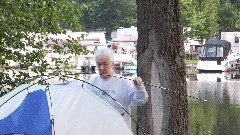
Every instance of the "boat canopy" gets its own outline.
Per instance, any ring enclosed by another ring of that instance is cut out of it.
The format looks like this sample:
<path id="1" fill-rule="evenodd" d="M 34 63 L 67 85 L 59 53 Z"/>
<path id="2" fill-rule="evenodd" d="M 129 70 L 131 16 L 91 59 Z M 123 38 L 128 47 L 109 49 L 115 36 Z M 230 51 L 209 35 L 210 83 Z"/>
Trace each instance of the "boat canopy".
<path id="1" fill-rule="evenodd" d="M 200 58 L 201 57 L 219 57 L 226 58 L 228 56 L 229 52 L 231 49 L 231 43 L 225 40 L 211 39 L 207 41 L 203 46 L 201 50 Z"/>

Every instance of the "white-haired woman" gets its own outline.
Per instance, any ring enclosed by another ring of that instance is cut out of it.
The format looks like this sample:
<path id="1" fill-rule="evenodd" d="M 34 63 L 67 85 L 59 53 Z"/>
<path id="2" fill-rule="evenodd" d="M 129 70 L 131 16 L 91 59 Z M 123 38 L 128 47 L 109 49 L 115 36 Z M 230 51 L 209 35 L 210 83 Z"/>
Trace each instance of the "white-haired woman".
<path id="1" fill-rule="evenodd" d="M 117 101 L 131 114 L 131 111 L 130 106 L 138 106 L 142 105 L 147 102 L 148 98 L 148 95 L 144 85 L 143 86 L 142 79 L 139 77 L 134 78 L 134 81 L 132 81 L 118 77 L 113 77 L 114 71 L 113 73 L 114 62 L 113 53 L 111 49 L 107 48 L 102 48 L 97 50 L 96 51 L 94 55 L 94 56 L 97 67 L 99 71 L 99 76 L 97 76 L 93 78 L 88 81 L 85 86 L 96 95 L 99 97 L 114 108 L 122 115 L 129 126 L 130 128 L 131 126 L 131 119 L 130 117 L 120 105 L 116 102 Z M 89 83 L 93 85 L 91 85 L 87 84 Z M 114 101 L 113 99 L 117 100 L 116 101 Z M 101 90 L 97 89 L 100 88 Z"/>

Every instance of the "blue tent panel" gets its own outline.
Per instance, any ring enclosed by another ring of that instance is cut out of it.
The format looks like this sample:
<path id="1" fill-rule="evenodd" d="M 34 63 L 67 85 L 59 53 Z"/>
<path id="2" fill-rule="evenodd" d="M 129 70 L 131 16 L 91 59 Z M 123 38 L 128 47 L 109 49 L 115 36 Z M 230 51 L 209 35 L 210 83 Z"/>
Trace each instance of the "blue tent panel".
<path id="1" fill-rule="evenodd" d="M 15 111 L 5 118 L 1 120 L 0 121 L 0 135 L 9 134 L 17 134 L 38 135 L 52 135 L 52 127 L 50 117 L 46 92 L 42 90 L 38 90 L 31 93 L 29 93 L 21 104 Z"/>

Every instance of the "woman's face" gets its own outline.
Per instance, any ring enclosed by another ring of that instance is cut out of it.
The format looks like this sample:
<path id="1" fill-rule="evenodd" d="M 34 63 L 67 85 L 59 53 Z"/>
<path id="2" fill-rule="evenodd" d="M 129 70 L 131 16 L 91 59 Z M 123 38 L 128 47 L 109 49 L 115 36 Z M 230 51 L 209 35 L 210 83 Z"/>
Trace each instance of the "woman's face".
<path id="1" fill-rule="evenodd" d="M 99 74 L 101 74 L 101 76 L 103 79 L 107 79 L 111 77 L 112 73 L 113 66 L 113 62 L 110 61 L 109 57 L 108 57 L 104 55 L 100 55 L 96 57 L 96 64 L 99 71 Z"/>

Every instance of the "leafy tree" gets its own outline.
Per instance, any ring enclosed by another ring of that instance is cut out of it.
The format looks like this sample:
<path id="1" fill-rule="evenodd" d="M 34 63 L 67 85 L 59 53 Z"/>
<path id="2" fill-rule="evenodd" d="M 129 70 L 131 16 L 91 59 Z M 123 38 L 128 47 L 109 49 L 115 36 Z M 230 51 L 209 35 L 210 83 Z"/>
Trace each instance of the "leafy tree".
<path id="1" fill-rule="evenodd" d="M 46 54 L 45 51 L 45 42 L 48 40 L 47 35 L 50 34 L 57 34 L 61 33 L 64 34 L 67 32 L 60 26 L 64 26 L 69 29 L 76 30 L 81 30 L 79 17 L 82 15 L 81 9 L 85 8 L 78 3 L 74 2 L 68 2 L 64 0 L 1 0 L 0 2 L 0 64 L 1 68 L 0 77 L 0 85 L 1 89 L 0 91 L 0 95 L 3 95 L 8 92 L 12 89 L 19 85 L 24 83 L 31 82 L 37 79 L 47 71 L 48 63 L 44 58 Z M 80 52 L 84 52 L 84 50 L 81 46 L 77 46 L 75 41 L 79 39 L 72 39 L 70 37 L 66 45 L 62 46 L 57 45 L 59 41 L 58 39 L 54 39 L 55 45 L 50 46 L 60 53 L 67 46 L 73 54 L 74 53 L 79 54 Z M 55 69 L 56 73 L 66 71 L 70 68 L 66 61 L 58 59 L 53 59 L 56 63 L 57 67 Z M 15 62 L 19 63 L 19 69 L 13 71 L 9 64 L 12 59 Z M 30 69 L 40 76 L 31 76 L 27 71 Z M 60 68 L 60 63 L 65 65 L 63 69 Z"/>
<path id="2" fill-rule="evenodd" d="M 89 0 L 85 1 L 83 0 L 83 2 L 85 2 L 88 7 L 87 9 L 83 11 L 83 15 L 81 19 L 83 27 L 84 27 L 86 31 L 96 30 L 101 28 L 105 30 L 106 32 L 106 39 L 110 41 L 111 36 L 111 32 L 121 26 L 122 27 L 129 27 L 136 24 L 136 4 L 134 0 Z"/>
<path id="3" fill-rule="evenodd" d="M 181 0 L 181 6 L 182 12 L 181 16 L 184 28 L 185 28 L 184 35 L 186 39 L 188 38 L 193 39 L 197 39 L 200 41 L 206 40 L 215 36 L 215 33 L 223 31 L 236 31 L 240 30 L 240 4 L 238 0 L 210 0 L 206 1 L 200 0 Z"/>
<path id="4" fill-rule="evenodd" d="M 182 20 L 184 28 L 188 28 L 188 31 L 185 31 L 185 35 L 186 37 L 190 37 L 192 39 L 197 39 L 201 42 L 203 42 L 205 38 L 206 40 L 213 37 L 215 32 L 218 30 L 218 25 L 217 20 L 218 18 L 217 13 L 219 5 L 219 0 L 206 0 L 208 1 L 200 0 L 181 0 L 181 10 L 182 8 L 181 15 Z"/>
<path id="5" fill-rule="evenodd" d="M 218 17 L 219 17 L 218 22 L 220 26 L 219 31 L 225 31 L 227 32 L 236 31 L 240 30 L 240 6 L 239 1 L 237 2 L 233 0 L 233 1 L 230 2 L 224 1 L 221 2 L 221 8 L 219 8 Z"/>

